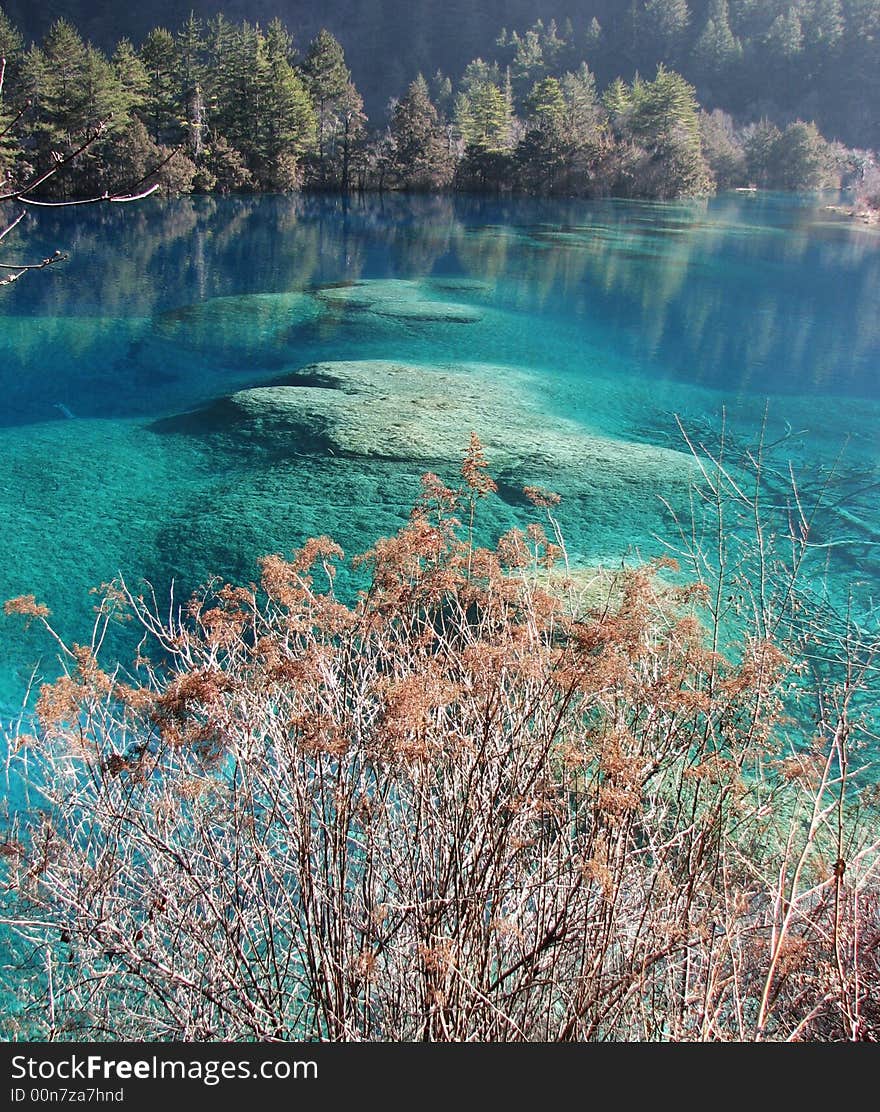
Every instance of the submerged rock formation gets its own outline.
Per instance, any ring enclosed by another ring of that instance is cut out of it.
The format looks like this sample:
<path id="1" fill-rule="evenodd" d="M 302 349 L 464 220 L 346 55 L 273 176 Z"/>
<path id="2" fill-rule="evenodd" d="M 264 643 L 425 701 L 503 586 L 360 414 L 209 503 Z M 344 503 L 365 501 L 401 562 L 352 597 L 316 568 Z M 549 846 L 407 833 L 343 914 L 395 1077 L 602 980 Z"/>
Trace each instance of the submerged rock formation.
<path id="1" fill-rule="evenodd" d="M 370 460 L 418 462 L 460 461 L 472 430 L 480 437 L 494 472 L 503 478 L 523 476 L 526 481 L 564 482 L 566 487 L 614 488 L 616 496 L 628 488 L 670 489 L 688 482 L 694 473 L 690 456 L 677 450 L 592 434 L 575 421 L 543 412 L 535 377 L 515 368 L 478 363 L 422 366 L 417 364 L 375 360 L 313 364 L 265 386 L 239 391 L 203 411 L 158 423 L 157 430 L 217 435 L 227 446 L 259 442 L 277 456 L 314 451 Z"/>
<path id="2" fill-rule="evenodd" d="M 436 299 L 434 294 L 460 291 L 469 293 L 482 292 L 473 285 L 454 284 L 441 280 L 372 279 L 349 285 L 327 286 L 317 291 L 316 296 L 326 306 L 335 310 L 353 310 L 404 321 L 470 324 L 483 320 L 483 312 L 476 306 Z"/>
<path id="3" fill-rule="evenodd" d="M 214 297 L 202 302 L 167 311 L 153 319 L 151 331 L 152 338 L 184 343 L 188 349 L 204 354 L 215 354 L 228 358 L 237 354 L 258 351 L 263 347 L 284 340 L 290 331 L 318 318 L 322 310 L 319 302 L 308 294 L 300 292 L 264 293 Z"/>

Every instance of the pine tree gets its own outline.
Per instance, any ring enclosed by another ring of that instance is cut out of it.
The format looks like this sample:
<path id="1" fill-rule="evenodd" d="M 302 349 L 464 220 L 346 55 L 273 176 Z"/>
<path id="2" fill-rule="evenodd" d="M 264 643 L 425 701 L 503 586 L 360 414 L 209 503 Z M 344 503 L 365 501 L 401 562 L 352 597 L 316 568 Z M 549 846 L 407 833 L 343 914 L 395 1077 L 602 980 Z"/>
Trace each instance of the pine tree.
<path id="1" fill-rule="evenodd" d="M 770 151 L 769 177 L 772 186 L 779 189 L 808 191 L 821 189 L 834 183 L 829 146 L 813 123 L 797 121 L 788 126 L 776 139 Z"/>
<path id="2" fill-rule="evenodd" d="M 474 83 L 469 92 L 459 94 L 456 103 L 456 124 L 465 145 L 483 151 L 502 151 L 508 149 L 510 144 L 512 123 L 512 109 L 508 98 L 497 84 L 487 81 Z"/>
<path id="3" fill-rule="evenodd" d="M 209 57 L 211 61 L 209 101 L 212 136 L 221 136 L 242 155 L 249 169 L 259 172 L 261 132 L 265 126 L 263 104 L 267 87 L 267 65 L 264 39 L 258 27 L 246 22 L 234 26 L 218 19 L 209 41 Z"/>
<path id="4" fill-rule="evenodd" d="M 593 15 L 584 37 L 584 53 L 589 57 L 596 53 L 599 49 L 603 38 L 603 29 L 597 18 Z"/>
<path id="5" fill-rule="evenodd" d="M 46 137 L 52 145 L 60 144 L 70 149 L 83 134 L 89 120 L 88 95 L 86 84 L 86 73 L 88 62 L 86 45 L 72 25 L 61 19 L 52 25 L 43 43 L 42 85 L 39 91 L 41 123 Z"/>
<path id="6" fill-rule="evenodd" d="M 221 12 L 207 23 L 206 41 L 205 97 L 209 127 L 209 137 L 212 143 L 219 135 L 229 142 L 238 117 L 238 98 L 242 77 L 238 68 L 244 61 L 239 50 L 241 28 L 236 28 Z"/>
<path id="7" fill-rule="evenodd" d="M 339 188 L 344 193 L 349 192 L 355 163 L 361 168 L 367 119 L 364 109 L 363 98 L 353 83 L 349 81 L 340 100 L 338 109 L 339 131 L 338 145 L 339 179 Z"/>
<path id="8" fill-rule="evenodd" d="M 684 53 L 686 38 L 691 16 L 687 0 L 647 0 L 642 9 L 637 12 L 636 31 L 643 43 L 643 53 L 652 60 L 672 62 Z"/>
<path id="9" fill-rule="evenodd" d="M 7 103 L 12 103 L 20 94 L 16 93 L 21 65 L 23 59 L 23 38 L 15 26 L 0 7 L 0 59 L 5 59 L 6 64 L 3 95 Z"/>
<path id="10" fill-rule="evenodd" d="M 714 185 L 711 173 L 702 151 L 700 131 L 699 108 L 694 89 L 681 75 L 661 65 L 653 82 L 636 82 L 633 88 L 633 106 L 629 121 L 629 129 L 635 140 L 651 154 L 645 192 L 660 199 L 668 199 L 711 192 Z"/>
<path id="11" fill-rule="evenodd" d="M 17 115 L 14 89 L 19 88 L 18 96 L 21 97 L 19 77 L 22 56 L 23 40 L 16 28 L 0 8 L 0 67 L 2 71 L 0 78 L 0 192 L 4 191 L 13 180 L 15 164 L 21 152 L 17 137 L 13 132 L 13 125 Z"/>
<path id="12" fill-rule="evenodd" d="M 801 54 L 804 45 L 803 30 L 797 7 L 792 7 L 776 17 L 765 39 L 765 44 L 771 56 L 789 61 L 795 59 Z"/>
<path id="13" fill-rule="evenodd" d="M 174 78 L 179 122 L 182 127 L 190 156 L 197 161 L 200 157 L 204 147 L 207 112 L 203 88 L 206 71 L 205 62 L 206 43 L 202 21 L 191 12 L 189 18 L 177 32 L 175 42 Z"/>
<path id="14" fill-rule="evenodd" d="M 420 74 L 410 85 L 405 96 L 394 108 L 390 125 L 391 145 L 391 168 L 397 182 L 402 188 L 415 190 L 443 188 L 451 182 L 454 168 L 445 132 L 436 109 L 430 98 L 427 82 Z"/>
<path id="15" fill-rule="evenodd" d="M 113 144 L 129 127 L 134 102 L 116 70 L 98 49 L 85 44 L 73 26 L 60 19 L 49 29 L 42 49 L 31 48 L 23 65 L 24 84 L 33 100 L 33 118 L 29 140 L 36 169 L 48 169 L 56 155 L 68 155 L 88 141 L 88 147 L 65 174 L 52 178 L 44 188 L 49 195 L 66 199 L 80 195 L 89 195 L 104 191 L 114 180 Z"/>
<path id="16" fill-rule="evenodd" d="M 451 79 L 440 70 L 437 70 L 432 80 L 430 89 L 431 97 L 441 121 L 447 120 L 452 110 L 453 104 L 453 87 Z"/>
<path id="17" fill-rule="evenodd" d="M 179 118 L 180 108 L 175 74 L 177 54 L 174 38 L 167 29 L 159 27 L 150 31 L 140 49 L 140 57 L 148 74 L 148 84 L 145 101 L 145 109 L 148 126 L 153 141 L 158 144 L 168 140 L 177 141 L 181 131 Z"/>
<path id="18" fill-rule="evenodd" d="M 175 52 L 175 74 L 180 94 L 182 99 L 203 82 L 205 73 L 204 56 L 206 45 L 203 22 L 191 12 L 189 18 L 177 32 L 174 40 Z"/>
<path id="19" fill-rule="evenodd" d="M 341 45 L 329 31 L 322 29 L 310 44 L 302 68 L 303 76 L 317 113 L 317 179 L 324 184 L 326 176 L 325 160 L 332 149 L 339 123 L 338 111 L 351 81 L 351 75 L 346 63 Z"/>
<path id="20" fill-rule="evenodd" d="M 510 69 L 514 92 L 520 97 L 547 73 L 548 67 L 544 54 L 540 33 L 537 27 L 532 27 L 521 37 L 514 32 L 513 39 L 515 50 Z"/>
<path id="21" fill-rule="evenodd" d="M 110 137 L 120 133 L 128 127 L 133 106 L 132 98 L 120 79 L 115 69 L 100 50 L 89 44 L 86 48 L 83 75 L 83 93 L 84 115 L 80 130 L 84 132 L 95 129 L 99 124 L 105 124 Z"/>
<path id="22" fill-rule="evenodd" d="M 606 89 L 602 97 L 602 103 L 608 115 L 609 122 L 613 132 L 618 138 L 629 130 L 629 122 L 634 106 L 633 92 L 622 78 L 617 77 Z"/>
<path id="23" fill-rule="evenodd" d="M 565 109 L 565 100 L 560 82 L 554 77 L 547 77 L 534 84 L 526 100 L 529 125 L 546 132 L 559 131 L 562 125 Z"/>
<path id="24" fill-rule="evenodd" d="M 116 76 L 127 99 L 131 111 L 144 110 L 149 86 L 149 76 L 145 66 L 130 40 L 122 37 L 117 44 L 111 60 Z"/>
<path id="25" fill-rule="evenodd" d="M 806 10 L 802 20 L 806 42 L 815 50 L 832 51 L 839 45 L 843 37 L 845 26 L 843 11 L 840 0 L 812 0 Z"/>
<path id="26" fill-rule="evenodd" d="M 303 81 L 290 63 L 294 56 L 292 40 L 280 22 L 276 20 L 270 24 L 265 37 L 258 34 L 257 74 L 259 81 L 259 104 L 253 126 L 256 137 L 253 168 L 259 180 L 269 188 L 281 190 L 293 188 L 302 180 L 302 157 L 313 149 L 316 137 L 316 114 Z"/>
<path id="27" fill-rule="evenodd" d="M 605 113 L 597 97 L 596 80 L 586 63 L 582 63 L 577 71 L 564 74 L 561 83 L 564 100 L 564 113 L 563 128 L 567 139 L 571 146 L 578 149 L 595 149 L 601 141 L 601 133 L 605 118 Z"/>
<path id="28" fill-rule="evenodd" d="M 763 119 L 746 130 L 744 146 L 748 176 L 751 182 L 762 187 L 769 187 L 772 183 L 774 151 L 781 132 L 770 120 Z"/>
<path id="29" fill-rule="evenodd" d="M 546 77 L 535 84 L 526 100 L 527 120 L 527 132 L 516 146 L 515 159 L 519 185 L 534 193 L 554 193 L 567 160 L 568 146 L 563 131 L 566 104 L 560 82 L 555 77 Z"/>
<path id="30" fill-rule="evenodd" d="M 743 41 L 756 39 L 765 33 L 770 23 L 777 13 L 772 5 L 768 5 L 767 0 L 729 0 L 730 21 L 733 32 Z"/>
<path id="31" fill-rule="evenodd" d="M 694 46 L 694 59 L 701 74 L 711 83 L 722 82 L 727 79 L 731 69 L 742 59 L 743 53 L 742 45 L 731 29 L 728 0 L 710 0 L 707 20 Z"/>

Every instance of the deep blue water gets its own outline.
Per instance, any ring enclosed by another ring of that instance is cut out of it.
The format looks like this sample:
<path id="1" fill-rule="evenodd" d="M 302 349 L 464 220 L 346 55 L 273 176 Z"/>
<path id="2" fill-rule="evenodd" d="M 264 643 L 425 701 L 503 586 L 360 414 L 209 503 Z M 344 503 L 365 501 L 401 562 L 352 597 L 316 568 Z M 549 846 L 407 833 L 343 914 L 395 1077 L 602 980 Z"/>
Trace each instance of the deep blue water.
<path id="1" fill-rule="evenodd" d="M 260 553 L 289 550 L 310 535 L 329 532 L 351 553 L 402 524 L 426 469 L 453 481 L 471 427 L 483 438 L 503 496 L 486 507 L 485 536 L 527 518 L 520 487 L 537 482 L 563 494 L 560 516 L 573 562 L 587 564 L 660 553 L 673 528 L 667 504 L 684 507 L 690 460 L 674 417 L 708 443 L 725 420 L 733 439 L 754 439 L 766 407 L 769 439 L 786 436 L 782 452 L 817 482 L 842 451 L 833 500 L 819 534 L 829 545 L 815 571 L 838 606 L 851 594 L 869 624 L 878 590 L 880 442 L 880 233 L 829 214 L 817 198 L 725 195 L 703 203 L 493 201 L 468 198 L 200 198 L 39 214 L 5 249 L 6 260 L 69 250 L 70 261 L 0 290 L 0 521 L 3 539 L 0 597 L 31 592 L 50 606 L 64 635 L 85 640 L 95 599 L 88 590 L 118 573 L 184 595 L 211 573 L 250 581 Z M 292 416 L 245 421 L 222 400 L 237 391 L 280 381 L 316 362 L 308 403 Z M 15 706 L 37 657 L 51 671 L 52 645 L 4 618 L 0 703 Z"/>

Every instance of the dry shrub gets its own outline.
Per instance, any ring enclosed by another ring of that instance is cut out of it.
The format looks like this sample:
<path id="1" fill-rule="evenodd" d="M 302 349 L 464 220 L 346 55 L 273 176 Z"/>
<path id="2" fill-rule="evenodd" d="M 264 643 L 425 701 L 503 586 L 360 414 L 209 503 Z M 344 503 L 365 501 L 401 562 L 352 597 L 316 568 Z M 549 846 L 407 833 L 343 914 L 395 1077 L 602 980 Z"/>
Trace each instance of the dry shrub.
<path id="1" fill-rule="evenodd" d="M 319 537 L 291 557 L 266 557 L 260 587 L 210 586 L 172 616 L 117 583 L 98 625 L 124 602 L 146 638 L 131 676 L 103 672 L 97 665 L 98 626 L 90 649 L 66 649 L 67 670 L 37 700 L 38 733 L 9 758 L 27 761 L 39 799 L 3 844 L 13 923 L 35 971 L 18 979 L 34 1037 L 139 1039 L 524 1040 L 872 1039 L 878 1035 L 878 894 L 872 810 L 851 763 L 866 728 L 855 711 L 873 656 L 850 639 L 844 673 L 800 674 L 804 605 L 793 606 L 797 566 L 774 564 L 760 537 L 747 552 L 724 530 L 703 548 L 687 530 L 679 552 L 694 574 L 686 584 L 671 559 L 617 573 L 581 608 L 570 579 L 548 577 L 546 564 L 566 555 L 554 513 L 559 497 L 532 487 L 527 493 L 546 520 L 505 536 L 495 552 L 472 543 L 476 502 L 494 491 L 479 441 L 471 440 L 459 492 L 429 474 L 409 523 L 361 557 L 371 581 L 352 606 L 333 595 L 338 546 Z M 735 564 L 740 592 L 749 560 L 759 561 L 751 598 L 759 618 L 726 640 L 727 568 Z M 735 498 L 724 470 L 706 463 L 701 498 L 717 511 Z M 9 607 L 51 629 L 47 612 L 28 598 Z M 811 699 L 810 748 L 799 724 Z"/>

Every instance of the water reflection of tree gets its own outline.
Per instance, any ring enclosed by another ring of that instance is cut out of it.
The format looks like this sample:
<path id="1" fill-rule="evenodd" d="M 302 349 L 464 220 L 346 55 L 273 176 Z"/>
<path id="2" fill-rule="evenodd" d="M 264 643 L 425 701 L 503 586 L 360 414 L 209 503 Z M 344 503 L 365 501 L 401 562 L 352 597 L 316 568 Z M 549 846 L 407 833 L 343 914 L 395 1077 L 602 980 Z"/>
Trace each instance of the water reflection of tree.
<path id="1" fill-rule="evenodd" d="M 559 301 L 599 320 L 635 353 L 709 385 L 734 372 L 741 387 L 772 369 L 797 368 L 797 387 L 840 388 L 877 349 L 875 307 L 880 299 L 880 263 L 871 231 L 816 226 L 816 206 L 773 208 L 779 201 L 732 198 L 674 205 L 562 202 L 412 195 L 347 200 L 304 195 L 289 197 L 186 198 L 171 202 L 148 201 L 135 209 L 51 214 L 39 225 L 38 249 L 75 237 L 76 249 L 63 277 L 34 284 L 26 291 L 27 312 L 46 315 L 95 313 L 148 317 L 170 307 L 234 293 L 304 289 L 340 280 L 357 281 L 383 258 L 389 273 L 406 278 L 459 267 L 468 275 L 493 282 L 503 277 L 509 307 L 537 312 Z M 839 284 L 822 287 L 821 273 L 840 274 L 846 275 L 846 304 Z"/>
<path id="2" fill-rule="evenodd" d="M 469 230 L 456 244 L 457 258 L 470 274 L 515 279 L 510 295 L 518 308 L 539 309 L 559 298 L 597 316 L 641 357 L 654 358 L 692 380 L 725 385 L 732 374 L 738 388 L 760 387 L 769 367 L 779 382 L 791 367 L 790 389 L 838 390 L 877 347 L 876 305 L 880 294 L 880 273 L 875 238 L 843 228 L 816 229 L 816 206 L 785 207 L 769 229 L 755 200 L 732 199 L 674 205 L 599 203 L 555 206 L 553 222 L 546 220 L 547 210 L 515 203 L 505 208 L 504 216 L 518 227 L 493 226 Z M 822 274 L 839 275 L 842 267 L 850 284 L 844 303 L 839 284 L 823 287 Z"/>

